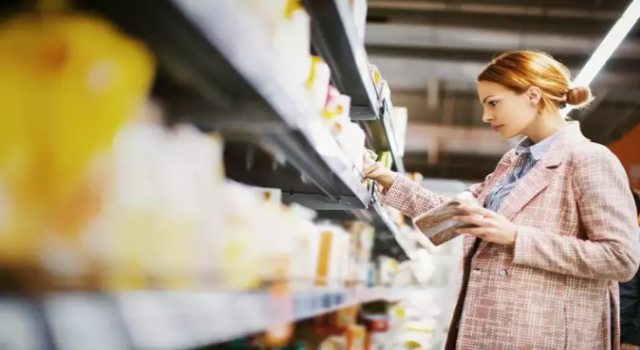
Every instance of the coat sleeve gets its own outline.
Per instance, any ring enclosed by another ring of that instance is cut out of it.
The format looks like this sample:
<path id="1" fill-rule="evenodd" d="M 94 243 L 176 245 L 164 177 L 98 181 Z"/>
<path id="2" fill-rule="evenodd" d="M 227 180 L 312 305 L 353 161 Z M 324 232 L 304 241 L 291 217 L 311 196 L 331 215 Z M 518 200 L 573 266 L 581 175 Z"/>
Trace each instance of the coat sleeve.
<path id="1" fill-rule="evenodd" d="M 398 210 L 409 217 L 414 218 L 432 209 L 445 202 L 446 198 L 436 194 L 401 174 L 397 174 L 393 183 L 382 197 L 382 203 Z"/>
<path id="2" fill-rule="evenodd" d="M 432 209 L 445 202 L 447 198 L 438 195 L 409 179 L 403 175 L 397 174 L 396 178 L 391 186 L 382 197 L 382 203 L 392 207 L 400 211 L 409 217 L 414 218 Z M 476 199 L 480 195 L 491 178 L 493 173 L 487 176 L 484 181 L 470 186 L 465 191 L 470 192 Z M 498 166 L 508 166 L 514 153 L 511 151 L 503 156 Z"/>
<path id="3" fill-rule="evenodd" d="M 557 273 L 592 279 L 627 281 L 633 278 L 638 268 L 640 253 L 640 246 L 637 236 L 637 221 L 635 207 L 626 174 L 618 159 L 603 146 L 594 145 L 582 150 L 575 160 L 575 172 L 572 177 L 572 186 L 577 202 L 579 218 L 586 239 L 549 232 L 539 228 L 526 226 L 518 226 L 513 264 L 525 265 Z"/>

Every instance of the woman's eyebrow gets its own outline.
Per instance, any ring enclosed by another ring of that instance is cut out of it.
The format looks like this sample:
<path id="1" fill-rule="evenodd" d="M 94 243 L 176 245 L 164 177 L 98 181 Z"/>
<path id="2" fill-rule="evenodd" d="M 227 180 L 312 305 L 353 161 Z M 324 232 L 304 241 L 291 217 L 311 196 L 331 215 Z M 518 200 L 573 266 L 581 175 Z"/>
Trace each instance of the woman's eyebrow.
<path id="1" fill-rule="evenodd" d="M 485 103 L 488 98 L 493 97 L 495 96 L 493 95 L 488 95 L 490 96 L 486 96 L 482 101 L 483 105 Z"/>

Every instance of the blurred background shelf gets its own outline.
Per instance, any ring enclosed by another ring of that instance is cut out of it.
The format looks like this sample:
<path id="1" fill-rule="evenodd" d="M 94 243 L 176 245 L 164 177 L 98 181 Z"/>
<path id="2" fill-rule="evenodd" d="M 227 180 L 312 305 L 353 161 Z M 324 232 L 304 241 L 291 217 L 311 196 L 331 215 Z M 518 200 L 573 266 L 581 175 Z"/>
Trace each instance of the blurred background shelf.
<path id="1" fill-rule="evenodd" d="M 359 173 L 346 157 L 329 132 L 314 115 L 304 89 L 279 78 L 269 47 L 257 40 L 263 36 L 250 15 L 232 1 L 210 2 L 194 0 L 133 0 L 128 2 L 104 0 L 78 0 L 80 6 L 110 19 L 120 27 L 145 42 L 155 53 L 161 67 L 154 94 L 159 97 L 176 121 L 189 120 L 204 130 L 220 131 L 227 138 L 225 165 L 229 178 L 261 187 L 282 189 L 284 203 L 298 203 L 315 210 L 357 210 L 370 208 L 371 193 L 362 183 Z M 382 143 L 376 149 L 392 151 L 393 162 L 398 171 L 404 172 L 403 160 L 398 156 L 388 110 L 379 108 L 373 83 L 368 71 L 366 55 L 363 43 L 357 43 L 352 22 L 346 17 L 343 0 L 330 1 L 310 1 L 306 3 L 314 24 L 314 47 L 322 35 L 324 46 L 317 48 L 328 60 L 334 74 L 333 81 L 343 92 L 352 95 L 352 111 L 371 111 L 383 133 L 372 138 Z M 382 217 L 380 208 L 372 207 L 366 219 L 380 226 L 388 225 L 387 230 L 393 232 L 397 230 L 393 222 Z M 334 20 L 341 19 L 336 26 Z"/>
<path id="2" fill-rule="evenodd" d="M 276 324 L 297 321 L 336 311 L 347 307 L 381 301 L 397 301 L 405 294 L 405 290 L 380 288 L 364 289 L 341 289 L 315 288 L 307 291 L 295 292 L 289 296 L 277 298 L 265 291 L 216 293 L 142 291 L 110 294 L 62 292 L 48 295 L 39 301 L 15 296 L 0 295 L 0 323 L 14 327 L 1 327 L 0 338 L 8 349 L 48 349 L 52 350 L 95 349 L 121 350 L 132 349 L 160 350 L 167 349 L 192 349 L 224 342 L 264 331 Z"/>

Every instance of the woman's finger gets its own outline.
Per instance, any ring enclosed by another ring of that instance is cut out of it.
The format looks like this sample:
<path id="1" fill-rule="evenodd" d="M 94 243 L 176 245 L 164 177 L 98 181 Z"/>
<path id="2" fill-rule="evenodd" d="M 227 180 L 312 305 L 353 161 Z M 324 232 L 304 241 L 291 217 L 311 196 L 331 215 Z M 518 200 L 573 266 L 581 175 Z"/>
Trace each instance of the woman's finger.
<path id="1" fill-rule="evenodd" d="M 473 214 L 480 215 L 486 217 L 490 217 L 495 218 L 499 217 L 497 213 L 488 209 L 478 206 L 459 205 L 457 208 L 460 211 L 473 215 Z"/>
<path id="2" fill-rule="evenodd" d="M 464 215 L 462 216 L 454 216 L 453 219 L 461 223 L 484 227 L 492 227 L 495 225 L 495 221 L 492 219 L 488 218 L 478 215 Z"/>
<path id="3" fill-rule="evenodd" d="M 380 165 L 378 163 L 374 163 L 373 165 L 367 168 L 363 171 L 363 175 L 366 176 L 372 175 L 375 172 L 380 168 Z"/>
<path id="4" fill-rule="evenodd" d="M 475 228 L 462 228 L 455 231 L 459 234 L 470 234 L 477 237 L 482 238 L 484 239 L 487 235 L 491 233 L 491 229 L 489 229 L 485 227 L 477 227 Z"/>

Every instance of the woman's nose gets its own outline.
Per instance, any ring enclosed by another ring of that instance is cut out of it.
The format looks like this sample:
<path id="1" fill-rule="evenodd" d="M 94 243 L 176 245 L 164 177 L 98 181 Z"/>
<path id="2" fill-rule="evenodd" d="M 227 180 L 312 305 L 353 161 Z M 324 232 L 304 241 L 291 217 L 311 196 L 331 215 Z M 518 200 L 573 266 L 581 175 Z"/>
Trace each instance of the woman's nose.
<path id="1" fill-rule="evenodd" d="M 483 122 L 488 123 L 489 123 L 493 120 L 493 116 L 486 112 L 484 112 L 482 118 Z"/>

